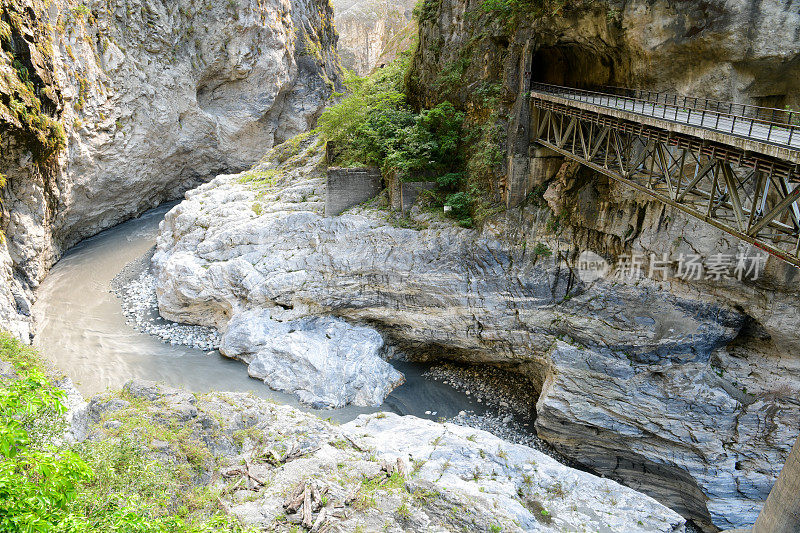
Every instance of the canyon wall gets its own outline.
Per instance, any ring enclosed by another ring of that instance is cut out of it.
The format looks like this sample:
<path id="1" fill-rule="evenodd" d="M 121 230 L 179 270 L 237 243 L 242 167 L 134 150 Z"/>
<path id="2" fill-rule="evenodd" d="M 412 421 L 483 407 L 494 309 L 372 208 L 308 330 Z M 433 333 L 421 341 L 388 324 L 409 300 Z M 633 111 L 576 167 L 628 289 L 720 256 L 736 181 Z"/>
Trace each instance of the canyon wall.
<path id="1" fill-rule="evenodd" d="M 338 50 L 343 67 L 351 70 L 360 75 L 366 75 L 377 65 L 380 55 L 396 35 L 400 34 L 412 19 L 412 12 L 415 2 L 411 0 L 333 0 L 335 19 L 336 28 L 339 33 Z"/>
<path id="2" fill-rule="evenodd" d="M 712 305 L 740 316 L 732 336 L 707 352 L 691 336 L 672 347 L 645 355 L 624 347 L 622 363 L 607 355 L 618 333 L 587 341 L 585 324 L 559 320 L 560 335 L 567 344 L 530 343 L 531 356 L 548 345 L 552 373 L 522 365 L 521 371 L 543 378 L 537 406 L 539 435 L 561 451 L 588 466 L 652 494 L 708 530 L 751 525 L 798 433 L 796 397 L 800 388 L 800 313 L 797 269 L 770 257 L 757 280 L 678 279 L 673 264 L 682 256 L 754 256 L 757 251 L 722 232 L 531 144 L 526 91 L 534 81 L 578 87 L 613 86 L 637 87 L 784 108 L 800 105 L 800 7 L 792 2 L 668 2 L 664 1 L 576 2 L 538 17 L 484 12 L 481 0 L 425 1 L 409 86 L 417 105 L 431 106 L 446 98 L 458 103 L 478 127 L 489 122 L 504 132 L 505 157 L 478 178 L 496 202 L 505 202 L 514 183 L 528 186 L 517 198 L 523 204 L 492 224 L 510 242 L 541 245 L 546 252 L 539 260 L 569 266 L 579 253 L 589 250 L 620 267 L 601 278 L 619 285 L 634 283 L 656 297 L 694 301 L 698 311 Z M 636 320 L 624 308 L 638 309 L 643 297 L 621 296 L 612 297 L 625 317 L 653 327 L 657 336 L 677 331 L 661 310 Z M 672 270 L 667 277 L 650 273 L 650 255 L 670 257 Z M 620 260 L 635 255 L 644 259 L 641 273 L 626 279 Z M 575 297 L 555 304 L 554 311 L 573 308 Z M 596 294 L 579 283 L 576 294 Z M 580 314 L 596 312 L 589 300 Z M 604 297 L 596 309 L 608 308 Z"/>
<path id="3" fill-rule="evenodd" d="M 150 0 L 91 1 L 87 4 L 64 0 L 48 3 L 31 0 L 19 6 L 12 2 L 3 2 L 1 34 L 3 79 L 0 83 L 0 173 L 6 176 L 7 186 L 1 191 L 3 212 L 0 226 L 6 237 L 0 245 L 0 324 L 27 339 L 30 332 L 28 315 L 32 292 L 61 253 L 80 240 L 183 193 L 219 173 L 247 168 L 272 146 L 312 127 L 328 96 L 339 86 L 339 70 L 332 8 L 326 0 L 233 0 L 223 3 L 182 0 L 171 4 Z M 62 129 L 59 149 L 41 155 L 47 135 L 36 145 L 36 127 L 53 123 Z"/>

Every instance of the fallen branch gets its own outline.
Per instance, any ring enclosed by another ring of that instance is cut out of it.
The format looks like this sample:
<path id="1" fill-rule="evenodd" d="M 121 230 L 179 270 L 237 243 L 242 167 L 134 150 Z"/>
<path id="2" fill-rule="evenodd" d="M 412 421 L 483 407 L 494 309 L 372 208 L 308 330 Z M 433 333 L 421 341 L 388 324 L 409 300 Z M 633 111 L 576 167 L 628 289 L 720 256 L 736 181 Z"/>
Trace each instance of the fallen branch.
<path id="1" fill-rule="evenodd" d="M 292 492 L 287 498 L 284 502 L 284 507 L 289 514 L 293 513 L 297 511 L 303 502 L 304 494 L 307 487 L 305 482 L 301 482 Z"/>
<path id="2" fill-rule="evenodd" d="M 305 455 L 311 454 L 320 449 L 320 446 L 315 446 L 314 448 L 308 449 L 302 449 L 298 447 L 293 448 L 281 461 L 283 463 L 287 463 L 291 461 L 299 458 Z"/>
<path id="3" fill-rule="evenodd" d="M 248 460 L 245 458 L 246 475 L 251 479 L 256 482 L 263 486 L 267 486 L 267 482 L 264 480 L 251 473 L 250 470 L 251 466 Z"/>
<path id="4" fill-rule="evenodd" d="M 308 529 L 311 528 L 313 524 L 312 519 L 312 492 L 309 486 L 307 484 L 304 491 L 303 502 L 303 515 L 302 526 Z"/>
<path id="5" fill-rule="evenodd" d="M 326 520 L 326 510 L 323 506 L 318 515 L 311 528 L 311 533 L 317 533 L 322 527 Z"/>

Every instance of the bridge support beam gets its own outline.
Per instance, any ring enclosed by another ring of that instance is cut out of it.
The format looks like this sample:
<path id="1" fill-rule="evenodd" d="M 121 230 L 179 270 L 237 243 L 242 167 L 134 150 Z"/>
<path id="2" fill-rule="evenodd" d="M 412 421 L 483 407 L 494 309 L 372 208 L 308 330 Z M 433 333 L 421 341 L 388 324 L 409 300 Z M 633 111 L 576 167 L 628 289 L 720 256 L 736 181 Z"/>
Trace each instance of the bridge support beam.
<path id="1" fill-rule="evenodd" d="M 800 531 L 800 436 L 795 443 L 774 486 L 771 491 L 763 508 L 753 528 L 751 533 L 796 533 Z"/>
<path id="2" fill-rule="evenodd" d="M 800 268 L 800 179 L 793 164 L 694 137 L 554 102 L 538 97 L 532 99 L 531 148 L 535 152 L 543 146 L 560 155 L 575 161 L 701 220 Z M 535 182 L 531 177 L 525 183 L 520 176 L 516 185 L 523 192 L 514 196 L 521 200 Z"/>

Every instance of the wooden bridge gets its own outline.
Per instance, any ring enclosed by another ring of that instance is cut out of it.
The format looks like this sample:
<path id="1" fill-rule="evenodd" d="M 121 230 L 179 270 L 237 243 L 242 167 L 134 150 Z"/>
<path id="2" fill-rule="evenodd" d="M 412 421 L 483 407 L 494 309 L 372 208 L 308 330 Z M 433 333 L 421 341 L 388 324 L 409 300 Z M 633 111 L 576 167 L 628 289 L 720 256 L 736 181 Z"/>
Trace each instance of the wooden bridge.
<path id="1" fill-rule="evenodd" d="M 599 92 L 534 83 L 531 87 L 532 140 L 568 158 L 572 159 L 754 245 L 796 266 L 800 264 L 800 112 L 729 103 L 714 100 L 619 88 L 609 88 Z"/>

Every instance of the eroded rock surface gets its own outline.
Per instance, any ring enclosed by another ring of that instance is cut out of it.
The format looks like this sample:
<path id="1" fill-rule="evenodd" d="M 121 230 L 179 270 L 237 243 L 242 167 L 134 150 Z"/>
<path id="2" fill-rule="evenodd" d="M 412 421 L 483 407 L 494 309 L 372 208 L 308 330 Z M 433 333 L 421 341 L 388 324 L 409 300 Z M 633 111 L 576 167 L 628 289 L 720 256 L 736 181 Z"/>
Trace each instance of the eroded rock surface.
<path id="1" fill-rule="evenodd" d="M 87 417 L 91 424 L 88 438 L 95 440 L 120 438 L 135 430 L 138 444 L 154 458 L 180 470 L 192 458 L 195 485 L 210 484 L 221 492 L 220 503 L 233 515 L 254 526 L 288 532 L 300 522 L 303 513 L 285 505 L 301 483 L 312 484 L 326 499 L 315 498 L 312 517 L 340 531 L 450 531 L 454 529 L 551 532 L 588 530 L 624 533 L 678 533 L 684 530 L 684 519 L 653 499 L 617 483 L 564 466 L 536 450 L 506 442 L 483 431 L 391 414 L 364 415 L 340 428 L 306 413 L 244 394 L 226 393 L 194 394 L 144 381 L 131 381 L 118 393 L 106 393 L 90 400 Z"/>
<path id="2" fill-rule="evenodd" d="M 800 414 L 800 407 L 791 399 L 791 387 L 776 391 L 776 384 L 797 374 L 790 361 L 737 344 L 751 327 L 749 318 L 737 309 L 649 279 L 604 279 L 567 289 L 570 269 L 556 258 L 533 255 L 525 244 L 509 242 L 504 236 L 520 231 L 517 213 L 499 217 L 480 232 L 458 228 L 432 214 L 416 214 L 417 229 L 397 228 L 386 222 L 386 211 L 360 206 L 338 217 L 322 217 L 321 151 L 308 139 L 288 157 L 271 154 L 257 168 L 274 176 L 270 183 L 255 185 L 243 176 L 223 176 L 193 191 L 165 217 L 154 258 L 160 309 L 165 317 L 224 329 L 232 316 L 249 309 L 268 309 L 292 319 L 333 314 L 352 321 L 368 321 L 419 358 L 434 357 L 476 363 L 493 363 L 524 373 L 540 390 L 537 424 L 540 436 L 570 457 L 647 492 L 706 527 L 746 524 L 754 519 L 798 430 L 790 420 Z"/>
<path id="3" fill-rule="evenodd" d="M 283 322 L 272 319 L 270 310 L 253 310 L 236 314 L 228 324 L 220 346 L 222 354 L 248 363 L 248 375 L 263 381 L 273 389 L 297 395 L 300 401 L 317 409 L 342 407 L 349 404 L 364 406 L 380 406 L 390 391 L 404 381 L 403 376 L 380 357 L 384 340 L 373 328 L 351 325 L 340 319 L 328 317 L 305 318 Z"/>
<path id="4" fill-rule="evenodd" d="M 339 67 L 335 55 L 336 38 L 330 4 L 314 0 L 236 0 L 207 3 L 191 0 L 168 3 L 146 0 L 75 3 L 63 0 L 51 3 L 33 2 L 26 24 L 37 36 L 16 39 L 16 57 L 24 62 L 28 49 L 48 59 L 25 65 L 34 81 L 44 79 L 53 101 L 53 115 L 66 130 L 66 146 L 54 160 L 41 166 L 13 136 L 5 136 L 0 154 L 0 172 L 8 177 L 8 186 L 1 191 L 4 211 L 0 224 L 8 239 L 0 244 L 0 319 L 22 337 L 28 339 L 32 292 L 61 253 L 76 242 L 168 200 L 222 172 L 243 170 L 253 164 L 268 148 L 312 127 L 327 97 L 339 84 Z"/>

